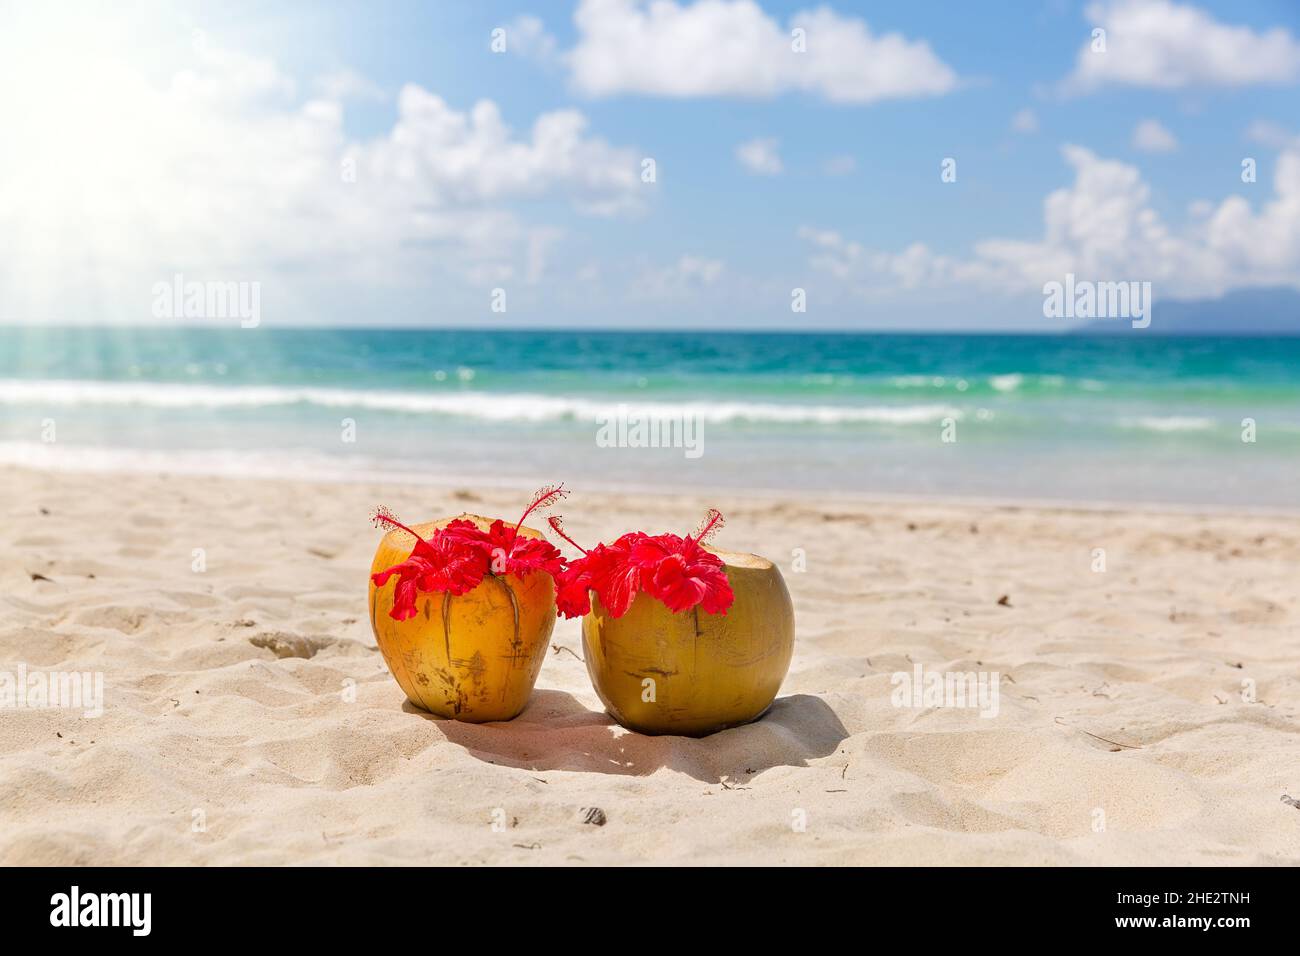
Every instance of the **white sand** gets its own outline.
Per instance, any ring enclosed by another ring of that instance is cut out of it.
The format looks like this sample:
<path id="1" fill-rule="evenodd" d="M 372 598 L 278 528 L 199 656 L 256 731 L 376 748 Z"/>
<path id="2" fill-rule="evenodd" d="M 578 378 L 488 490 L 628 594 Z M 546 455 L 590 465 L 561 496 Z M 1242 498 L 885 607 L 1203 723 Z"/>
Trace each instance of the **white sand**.
<path id="1" fill-rule="evenodd" d="M 708 504 L 722 507 L 729 521 L 718 546 L 766 555 L 783 567 L 795 604 L 799 635 L 791 671 L 775 708 L 760 722 L 700 740 L 627 734 L 601 711 L 582 662 L 577 622 L 560 622 L 530 707 L 514 722 L 476 726 L 432 719 L 412 709 L 384 667 L 365 617 L 366 573 L 378 536 L 365 517 L 381 501 L 411 521 L 464 511 L 513 516 L 528 491 L 470 492 L 184 478 L 54 474 L 2 469 L 0 671 L 102 671 L 105 713 L 97 719 L 66 710 L 0 709 L 0 863 L 761 863 L 1200 864 L 1300 862 L 1300 811 L 1280 799 L 1300 796 L 1300 518 L 739 499 L 575 494 L 565 506 L 566 527 L 583 542 L 631 529 L 688 531 Z M 998 716 L 968 709 L 894 707 L 891 673 L 932 668 L 1001 673 Z M 605 827 L 581 823 L 584 807 L 604 809 Z M 793 549 L 806 551 L 807 572 L 791 572 Z M 1107 571 L 1092 571 L 1093 549 L 1105 548 Z M 198 548 L 206 549 L 206 572 L 191 569 Z"/>

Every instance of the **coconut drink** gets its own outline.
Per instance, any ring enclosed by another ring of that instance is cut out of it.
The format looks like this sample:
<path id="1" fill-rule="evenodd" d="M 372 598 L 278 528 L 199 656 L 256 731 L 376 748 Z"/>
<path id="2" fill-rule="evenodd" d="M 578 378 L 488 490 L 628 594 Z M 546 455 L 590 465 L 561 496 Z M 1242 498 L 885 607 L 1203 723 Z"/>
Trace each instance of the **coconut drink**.
<path id="1" fill-rule="evenodd" d="M 787 673 L 793 652 L 794 616 L 788 590 L 776 565 L 760 556 L 719 550 L 703 543 L 721 527 L 722 515 L 713 511 L 693 536 L 626 534 L 609 546 L 599 545 L 569 565 L 561 579 L 559 602 L 565 616 L 582 615 L 584 658 L 596 692 L 612 717 L 625 727 L 641 733 L 701 736 L 753 721 L 769 710 Z M 556 518 L 551 527 L 563 534 Z"/>
<path id="2" fill-rule="evenodd" d="M 375 638 L 388 667 L 412 704 L 435 715 L 470 722 L 510 720 L 525 708 L 546 653 L 556 617 L 556 578 L 562 571 L 562 556 L 540 533 L 522 524 L 530 513 L 557 500 L 564 492 L 559 488 L 540 491 L 515 525 L 468 514 L 406 527 L 383 508 L 374 514 L 376 524 L 387 529 L 372 563 L 369 591 L 369 612 Z"/>

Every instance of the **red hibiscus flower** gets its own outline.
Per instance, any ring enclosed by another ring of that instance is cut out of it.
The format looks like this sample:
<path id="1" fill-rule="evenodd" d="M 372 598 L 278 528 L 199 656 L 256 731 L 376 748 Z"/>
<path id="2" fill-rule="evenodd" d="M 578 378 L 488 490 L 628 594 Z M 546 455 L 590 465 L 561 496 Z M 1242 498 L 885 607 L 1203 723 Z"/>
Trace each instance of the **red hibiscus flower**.
<path id="1" fill-rule="evenodd" d="M 563 560 L 559 550 L 543 539 L 522 537 L 517 533 L 530 512 L 558 501 L 565 493 L 561 486 L 544 488 L 534 498 L 519 520 L 510 528 L 498 519 L 485 532 L 473 522 L 461 518 L 450 521 L 426 540 L 398 521 L 386 509 L 380 508 L 373 517 L 377 525 L 404 530 L 416 539 L 411 556 L 405 561 L 371 576 L 376 587 L 383 587 L 395 573 L 398 577 L 391 616 L 398 621 L 415 617 L 417 594 L 439 591 L 461 596 L 476 587 L 487 574 L 525 576 L 541 569 L 558 580 L 563 571 Z"/>
<path id="2" fill-rule="evenodd" d="M 491 561 L 492 572 L 496 574 L 514 574 L 522 577 L 536 570 L 543 570 L 555 577 L 560 573 L 563 567 L 563 558 L 558 549 L 544 539 L 518 536 L 516 527 L 508 529 L 500 519 L 493 522 L 485 536 L 485 542 Z"/>
<path id="3" fill-rule="evenodd" d="M 652 536 L 637 531 L 624 534 L 611 545 L 599 545 L 569 564 L 560 581 L 560 596 L 556 600 L 561 614 L 567 617 L 581 616 L 590 610 L 590 591 L 595 591 L 611 616 L 617 618 L 625 614 L 638 593 L 645 592 L 659 600 L 672 611 L 679 612 L 700 606 L 708 613 L 724 614 L 734 601 L 734 594 L 726 578 L 723 560 L 702 548 L 702 542 L 720 528 L 723 520 L 719 512 L 712 510 L 695 534 L 684 538 L 670 533 Z M 558 518 L 551 518 L 551 527 L 581 551 L 579 546 L 564 534 Z"/>
<path id="4" fill-rule="evenodd" d="M 593 571 L 604 552 L 604 546 L 599 544 L 589 552 L 584 549 L 565 533 L 560 516 L 553 516 L 547 521 L 555 533 L 582 553 L 583 557 L 567 563 L 556 580 L 557 586 L 556 602 L 558 613 L 567 618 L 581 617 L 590 611 L 590 592 L 592 588 Z"/>
<path id="5" fill-rule="evenodd" d="M 479 584 L 489 569 L 489 563 L 483 550 L 467 544 L 453 535 L 436 534 L 428 542 L 382 509 L 375 514 L 376 523 L 401 529 L 415 537 L 416 541 L 409 559 L 371 576 L 376 587 L 383 587 L 395 573 L 398 577 L 391 616 L 396 620 L 406 620 L 416 615 L 417 593 L 437 591 L 460 595 L 468 592 Z"/>
<path id="6" fill-rule="evenodd" d="M 582 617 L 590 611 L 591 576 L 584 559 L 579 559 L 566 567 L 557 580 L 557 592 L 556 601 L 558 613 L 567 618 Z"/>
<path id="7" fill-rule="evenodd" d="M 667 554 L 658 564 L 645 589 L 676 613 L 699 605 L 710 614 L 724 614 L 734 601 L 734 594 L 725 575 L 723 562 L 716 556 L 694 545 L 691 539 L 686 539 L 686 544 L 681 552 Z"/>

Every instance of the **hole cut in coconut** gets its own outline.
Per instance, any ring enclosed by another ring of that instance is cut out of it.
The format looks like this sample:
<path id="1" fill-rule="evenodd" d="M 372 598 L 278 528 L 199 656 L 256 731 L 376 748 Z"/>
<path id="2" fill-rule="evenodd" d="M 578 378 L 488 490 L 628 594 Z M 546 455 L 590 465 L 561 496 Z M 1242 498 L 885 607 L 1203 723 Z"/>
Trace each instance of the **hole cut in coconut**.
<path id="1" fill-rule="evenodd" d="M 770 560 L 754 554 L 730 551 L 705 545 L 704 549 L 720 558 L 729 567 L 762 570 L 768 570 L 773 566 Z"/>

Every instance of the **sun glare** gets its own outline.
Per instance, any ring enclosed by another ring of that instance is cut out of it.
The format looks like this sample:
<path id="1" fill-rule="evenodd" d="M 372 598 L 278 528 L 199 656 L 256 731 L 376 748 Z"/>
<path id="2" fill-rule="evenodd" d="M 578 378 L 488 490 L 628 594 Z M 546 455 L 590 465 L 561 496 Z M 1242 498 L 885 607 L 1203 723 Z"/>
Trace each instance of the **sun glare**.
<path id="1" fill-rule="evenodd" d="M 6 254 L 25 277 L 24 294 L 29 300 L 8 305 L 36 310 L 58 293 L 65 270 L 78 270 L 80 280 L 101 278 L 111 286 L 118 257 L 140 216 L 139 199 L 146 193 L 160 129 L 157 118 L 163 91 L 146 81 L 144 65 L 161 59 L 156 31 L 109 8 L 32 4 L 6 8 L 0 67 L 0 115 L 7 145 L 0 159 L 0 216 L 6 224 Z M 5 314 L 4 318 L 22 320 L 25 316 Z"/>

